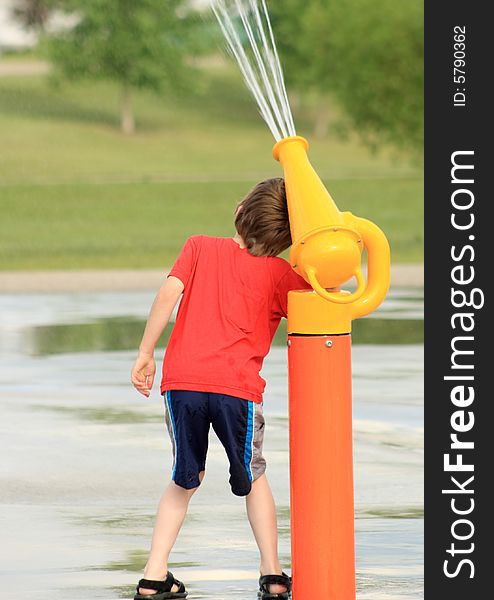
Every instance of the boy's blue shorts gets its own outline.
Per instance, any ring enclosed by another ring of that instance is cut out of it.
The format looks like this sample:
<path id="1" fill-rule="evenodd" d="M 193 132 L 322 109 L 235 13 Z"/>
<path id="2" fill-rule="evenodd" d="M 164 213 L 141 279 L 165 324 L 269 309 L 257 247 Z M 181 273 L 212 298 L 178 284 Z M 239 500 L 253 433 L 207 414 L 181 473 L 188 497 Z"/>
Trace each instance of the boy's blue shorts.
<path id="1" fill-rule="evenodd" d="M 251 490 L 251 483 L 264 473 L 266 466 L 262 453 L 264 422 L 262 404 L 232 396 L 216 393 L 176 390 L 164 391 L 166 424 L 171 438 L 174 459 L 172 477 L 176 484 L 187 489 L 198 487 L 200 483 L 198 473 L 205 470 L 210 424 L 225 448 L 230 465 L 230 483 L 233 494 L 240 496 L 246 496 Z"/>

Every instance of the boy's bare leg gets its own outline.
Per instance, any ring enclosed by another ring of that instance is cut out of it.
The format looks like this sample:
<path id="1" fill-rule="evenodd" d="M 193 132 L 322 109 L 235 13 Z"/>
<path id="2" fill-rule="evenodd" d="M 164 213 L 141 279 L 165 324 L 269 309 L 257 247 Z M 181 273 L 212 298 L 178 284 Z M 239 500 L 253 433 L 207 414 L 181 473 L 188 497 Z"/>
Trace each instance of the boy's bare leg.
<path id="1" fill-rule="evenodd" d="M 197 488 L 187 490 L 177 485 L 172 480 L 163 493 L 158 507 L 155 525 L 152 538 L 150 555 L 144 570 L 144 578 L 155 580 L 161 580 L 165 578 L 168 571 L 168 558 L 185 518 L 190 500 Z M 139 594 L 156 594 L 155 590 L 140 587 Z M 205 472 L 201 471 L 198 476 L 202 483 Z M 177 591 L 178 587 L 174 584 L 171 591 Z"/>
<path id="2" fill-rule="evenodd" d="M 261 575 L 272 574 L 277 574 L 281 575 L 282 571 L 278 555 L 278 537 L 276 509 L 273 497 L 266 475 L 264 474 L 253 482 L 251 491 L 246 497 L 246 504 L 247 512 L 250 524 L 260 551 L 261 558 L 260 569 Z M 269 587 L 271 593 L 281 593 L 286 591 L 286 586 L 275 584 L 271 584 Z"/>

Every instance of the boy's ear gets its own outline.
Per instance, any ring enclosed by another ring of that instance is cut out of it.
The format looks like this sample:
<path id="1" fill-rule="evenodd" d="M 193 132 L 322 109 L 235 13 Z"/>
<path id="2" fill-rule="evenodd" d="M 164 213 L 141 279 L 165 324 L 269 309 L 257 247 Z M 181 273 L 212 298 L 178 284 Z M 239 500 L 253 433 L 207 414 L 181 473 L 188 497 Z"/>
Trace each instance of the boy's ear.
<path id="1" fill-rule="evenodd" d="M 236 209 L 235 212 L 235 217 L 236 217 L 238 213 L 239 213 L 243 206 L 242 204 L 239 204 Z"/>

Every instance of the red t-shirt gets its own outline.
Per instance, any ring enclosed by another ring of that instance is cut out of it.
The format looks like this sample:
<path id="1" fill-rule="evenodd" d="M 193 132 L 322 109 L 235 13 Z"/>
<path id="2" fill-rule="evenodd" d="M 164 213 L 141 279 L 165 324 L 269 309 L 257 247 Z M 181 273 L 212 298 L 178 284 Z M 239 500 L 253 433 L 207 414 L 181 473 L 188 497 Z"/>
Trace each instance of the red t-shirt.
<path id="1" fill-rule="evenodd" d="M 232 239 L 202 235 L 194 235 L 188 238 L 168 275 L 173 275 L 183 282 L 184 288 L 175 323 L 165 354 L 162 372 L 161 391 L 176 389 L 222 393 L 261 403 L 266 381 L 259 374 L 281 318 L 287 316 L 287 294 L 292 289 L 311 289 L 309 284 L 293 270 L 287 261 L 279 257 L 255 257 Z"/>

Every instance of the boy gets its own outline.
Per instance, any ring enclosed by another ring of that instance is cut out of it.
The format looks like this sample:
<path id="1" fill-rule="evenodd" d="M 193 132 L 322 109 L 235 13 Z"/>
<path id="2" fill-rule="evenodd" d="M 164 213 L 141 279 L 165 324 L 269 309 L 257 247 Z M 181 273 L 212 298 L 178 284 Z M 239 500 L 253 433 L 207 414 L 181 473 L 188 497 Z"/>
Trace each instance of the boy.
<path id="1" fill-rule="evenodd" d="M 311 289 L 308 283 L 295 273 L 288 262 L 277 256 L 291 244 L 284 179 L 276 178 L 259 183 L 237 206 L 235 214 L 236 235 L 232 238 L 220 238 L 203 235 L 189 237 L 153 303 L 132 372 L 132 383 L 139 392 L 149 397 L 155 375 L 154 348 L 179 298 L 183 294 L 176 320 L 165 354 L 160 390 L 164 397 L 166 422 L 172 443 L 174 461 L 172 479 L 160 500 L 149 557 L 134 600 L 186 598 L 185 586 L 167 571 L 168 557 L 185 517 L 190 499 L 204 477 L 210 423 L 225 448 L 230 464 L 230 485 L 234 495 L 245 496 L 248 516 L 260 553 L 259 599 L 288 599 L 292 581 L 281 569 L 278 556 L 276 509 L 265 471 L 266 464 L 262 454 L 264 423 L 262 411 L 265 381 L 258 375 L 281 318 L 287 316 L 287 294 L 291 289 Z"/>

